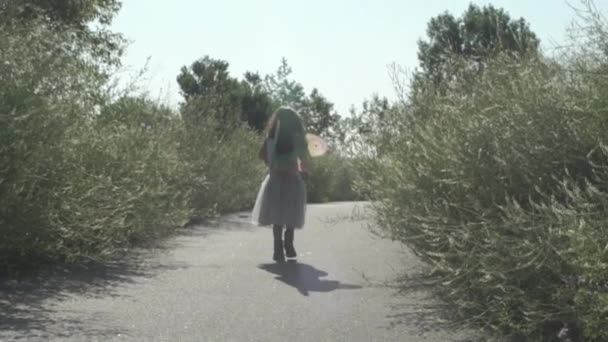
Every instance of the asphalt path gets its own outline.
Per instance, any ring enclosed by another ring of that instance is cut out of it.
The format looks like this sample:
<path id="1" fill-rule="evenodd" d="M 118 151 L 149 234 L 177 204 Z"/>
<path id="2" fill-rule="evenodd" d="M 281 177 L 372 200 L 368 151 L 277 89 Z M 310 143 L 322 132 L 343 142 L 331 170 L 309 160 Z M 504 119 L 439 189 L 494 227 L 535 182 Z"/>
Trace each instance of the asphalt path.
<path id="1" fill-rule="evenodd" d="M 298 259 L 278 265 L 272 261 L 272 229 L 250 225 L 248 213 L 239 213 L 222 217 L 216 221 L 184 229 L 160 246 L 134 251 L 121 261 L 92 268 L 45 272 L 16 281 L 0 282 L 0 341 L 407 341 L 476 341 L 478 337 L 446 320 L 444 306 L 432 296 L 421 274 L 421 263 L 401 244 L 384 239 L 373 233 L 365 203 L 333 203 L 308 206 L 306 228 L 296 231 L 295 243 Z"/>

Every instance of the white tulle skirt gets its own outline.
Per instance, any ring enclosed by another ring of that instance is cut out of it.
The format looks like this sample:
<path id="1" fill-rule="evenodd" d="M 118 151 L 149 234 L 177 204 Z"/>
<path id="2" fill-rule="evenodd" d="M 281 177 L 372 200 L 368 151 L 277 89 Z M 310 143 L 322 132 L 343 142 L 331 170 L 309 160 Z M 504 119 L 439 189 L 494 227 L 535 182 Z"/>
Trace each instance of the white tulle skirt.
<path id="1" fill-rule="evenodd" d="M 300 174 L 295 172 L 288 173 L 284 172 L 270 172 L 263 181 L 259 190 L 252 214 L 252 219 L 253 223 L 259 226 L 278 225 L 284 225 L 295 228 L 301 228 L 304 226 L 307 197 L 305 184 Z"/>

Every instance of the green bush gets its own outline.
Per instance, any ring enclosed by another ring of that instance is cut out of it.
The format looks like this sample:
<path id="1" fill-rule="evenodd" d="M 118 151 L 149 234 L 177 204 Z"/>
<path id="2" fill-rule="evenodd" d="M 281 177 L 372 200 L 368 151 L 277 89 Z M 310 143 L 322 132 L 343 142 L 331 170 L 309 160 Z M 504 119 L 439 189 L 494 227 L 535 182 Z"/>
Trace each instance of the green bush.
<path id="1" fill-rule="evenodd" d="M 60 211 L 61 207 L 55 199 L 60 196 L 66 157 L 62 147 L 71 142 L 69 136 L 78 137 L 86 120 L 86 115 L 80 115 L 84 107 L 91 104 L 89 89 L 99 84 L 97 75 L 85 64 L 79 64 L 80 60 L 62 50 L 62 44 L 69 32 L 47 31 L 41 28 L 8 23 L 4 24 L 0 33 L 0 43 L 3 62 L 0 67 L 0 166 L 0 228 L 2 235 L 0 246 L 1 270 L 22 260 L 52 257 L 50 251 L 57 251 L 59 227 L 54 232 L 49 229 L 50 222 L 56 215 L 50 211 Z M 77 94 L 76 87 L 84 90 Z"/>
<path id="2" fill-rule="evenodd" d="M 0 273 L 16 271 L 25 267 L 57 262 L 78 262 L 104 259 L 138 243 L 163 236 L 190 220 L 193 216 L 204 217 L 249 206 L 259 185 L 263 164 L 257 161 L 257 137 L 245 128 L 225 129 L 209 118 L 202 125 L 192 125 L 172 110 L 142 97 L 122 96 L 116 99 L 109 96 L 105 71 L 111 72 L 107 65 L 83 58 L 80 52 L 68 51 L 66 45 L 74 35 L 68 30 L 46 30 L 41 26 L 3 23 L 4 30 L 0 30 L 0 84 L 0 257 Z"/>
<path id="3" fill-rule="evenodd" d="M 259 138 L 247 129 L 243 127 L 224 136 L 213 142 L 212 148 L 203 159 L 200 155 L 200 150 L 196 151 L 198 161 L 193 164 L 196 170 L 205 170 L 205 175 L 208 182 L 208 187 L 202 191 L 196 193 L 197 200 L 196 208 L 213 207 L 216 213 L 223 213 L 251 208 L 263 177 L 263 163 L 257 157 Z M 197 144 L 190 145 L 191 147 L 200 146 L 200 139 Z"/>
<path id="4" fill-rule="evenodd" d="M 195 190 L 194 207 L 198 210 L 212 208 L 216 214 L 251 208 L 264 174 L 264 163 L 257 158 L 262 139 L 244 124 L 233 123 L 229 125 L 213 119 L 218 116 L 217 109 L 226 110 L 225 99 L 217 98 L 206 99 L 202 97 L 193 105 L 189 105 L 182 108 L 182 114 L 184 125 L 184 131 L 180 138 L 180 154 L 182 159 L 187 162 L 193 174 L 204 174 L 207 186 Z M 238 112 L 238 107 L 233 109 Z"/>
<path id="5" fill-rule="evenodd" d="M 320 203 L 334 201 L 351 201 L 362 199 L 354 189 L 355 174 L 352 161 L 345 157 L 335 154 L 330 154 L 326 156 L 318 158 L 313 158 L 310 164 L 310 175 L 307 181 L 308 201 L 312 203 Z"/>
<path id="6" fill-rule="evenodd" d="M 103 118 L 116 104 L 98 105 L 101 114 L 97 113 L 88 93 L 82 94 L 74 90 L 45 93 L 45 82 L 68 78 L 64 72 L 74 65 L 58 63 L 46 73 L 41 72 L 23 73 L 0 92 L 0 141 L 0 230 L 2 237 L 0 244 L 0 272 L 43 262 L 76 261 L 105 257 L 133 243 L 164 233 L 168 229 L 182 224 L 189 218 L 191 189 L 196 182 L 189 176 L 178 157 L 175 139 L 180 125 L 166 116 L 164 125 L 145 126 L 134 117 L 130 120 L 105 122 Z M 48 62 L 31 60 L 32 65 L 23 65 L 26 55 L 15 55 L 11 63 L 19 71 L 37 70 L 34 64 Z M 153 111 L 153 107 L 140 104 L 128 108 Z M 87 73 L 75 69 L 70 71 L 76 80 Z"/>
<path id="7" fill-rule="evenodd" d="M 607 341 L 608 312 L 605 305 L 608 298 L 608 235 L 605 230 L 608 214 L 606 185 L 608 164 L 608 116 L 603 95 L 608 88 L 608 75 L 601 66 L 579 63 L 560 64 L 540 59 L 524 60 L 503 56 L 489 62 L 483 76 L 465 81 L 454 80 L 448 93 L 415 99 L 416 106 L 410 111 L 402 113 L 402 119 L 410 128 L 392 137 L 392 147 L 380 160 L 368 160 L 367 169 L 372 175 L 366 186 L 375 201 L 377 220 L 390 236 L 406 243 L 414 252 L 431 265 L 440 278 L 445 298 L 454 304 L 462 316 L 499 332 L 522 334 L 532 340 L 556 340 L 558 332 L 566 325 L 573 336 L 579 331 L 586 341 Z M 425 118 L 411 124 L 411 117 Z"/>

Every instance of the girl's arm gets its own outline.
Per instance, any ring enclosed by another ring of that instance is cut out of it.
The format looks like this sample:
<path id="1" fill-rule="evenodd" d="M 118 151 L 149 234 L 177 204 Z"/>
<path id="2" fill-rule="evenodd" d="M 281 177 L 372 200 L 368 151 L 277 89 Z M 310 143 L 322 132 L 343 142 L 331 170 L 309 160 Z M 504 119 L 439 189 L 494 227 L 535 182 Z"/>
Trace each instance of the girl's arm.
<path id="1" fill-rule="evenodd" d="M 298 159 L 300 172 L 301 172 L 307 175 L 309 174 L 309 163 L 311 158 L 308 150 L 308 146 L 305 137 L 302 135 L 298 137 L 299 139 L 297 144 L 298 150 Z"/>

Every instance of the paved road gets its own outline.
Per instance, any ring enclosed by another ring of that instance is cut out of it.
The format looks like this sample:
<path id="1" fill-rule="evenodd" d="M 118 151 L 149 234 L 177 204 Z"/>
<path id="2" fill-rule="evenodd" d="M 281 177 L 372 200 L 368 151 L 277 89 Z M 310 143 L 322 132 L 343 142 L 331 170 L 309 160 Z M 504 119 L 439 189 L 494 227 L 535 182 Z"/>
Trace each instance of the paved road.
<path id="1" fill-rule="evenodd" d="M 398 244 L 377 237 L 368 231 L 364 204 L 336 203 L 308 206 L 307 228 L 296 232 L 296 248 L 299 254 L 297 262 L 278 265 L 271 261 L 272 250 L 271 229 L 250 226 L 246 213 L 227 216 L 215 223 L 187 229 L 161 247 L 138 252 L 127 260 L 94 269 L 59 272 L 17 282 L 0 284 L 0 341 L 325 341 L 470 341 L 466 332 L 450 328 L 436 315 L 441 308 L 416 280 L 420 262 Z M 405 274 L 412 278 L 401 291 L 393 284 Z"/>

